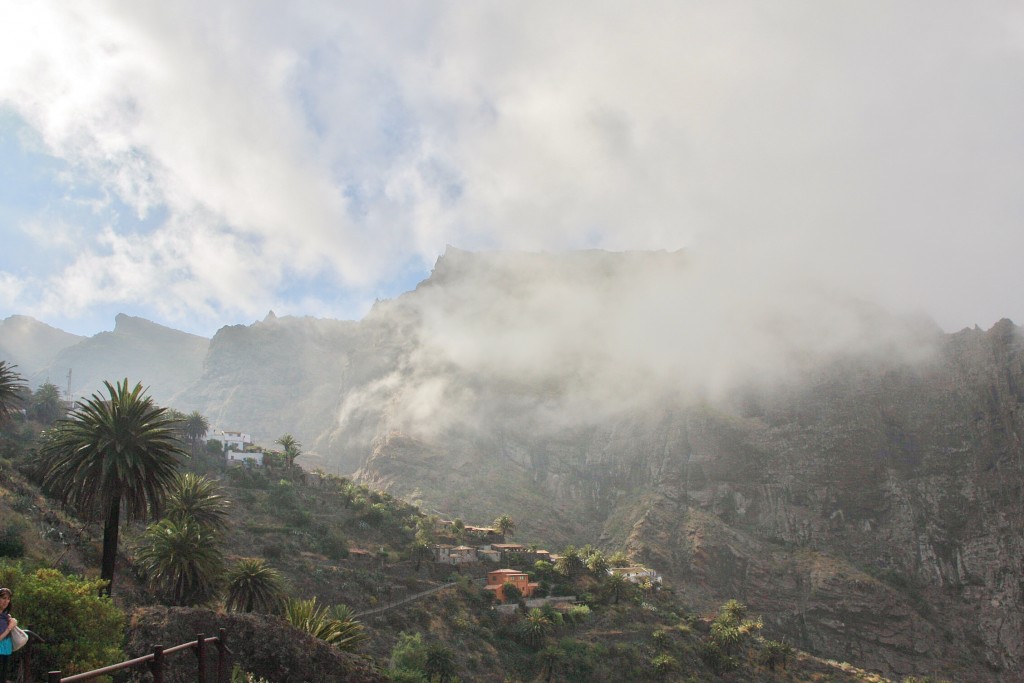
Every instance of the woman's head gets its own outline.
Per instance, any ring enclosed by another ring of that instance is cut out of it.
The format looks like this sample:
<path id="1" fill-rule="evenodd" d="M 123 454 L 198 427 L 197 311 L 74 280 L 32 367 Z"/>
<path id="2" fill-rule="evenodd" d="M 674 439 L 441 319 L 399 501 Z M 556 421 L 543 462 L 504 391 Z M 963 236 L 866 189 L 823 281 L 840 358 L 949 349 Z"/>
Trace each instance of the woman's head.
<path id="1" fill-rule="evenodd" d="M 13 595 L 11 590 L 8 588 L 0 588 L 0 612 L 4 613 L 9 612 Z"/>

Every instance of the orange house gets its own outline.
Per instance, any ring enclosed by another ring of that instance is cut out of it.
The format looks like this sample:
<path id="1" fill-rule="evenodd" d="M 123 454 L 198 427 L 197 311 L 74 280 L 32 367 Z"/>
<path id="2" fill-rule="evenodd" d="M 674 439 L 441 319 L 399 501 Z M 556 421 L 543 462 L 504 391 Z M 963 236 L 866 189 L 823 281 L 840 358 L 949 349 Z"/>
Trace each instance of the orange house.
<path id="1" fill-rule="evenodd" d="M 503 592 L 503 587 L 505 583 L 510 583 L 520 590 L 524 599 L 530 597 L 539 585 L 538 583 L 530 583 L 528 574 L 512 569 L 500 569 L 494 571 L 488 572 L 485 589 L 494 592 L 498 600 L 503 603 L 506 601 Z"/>

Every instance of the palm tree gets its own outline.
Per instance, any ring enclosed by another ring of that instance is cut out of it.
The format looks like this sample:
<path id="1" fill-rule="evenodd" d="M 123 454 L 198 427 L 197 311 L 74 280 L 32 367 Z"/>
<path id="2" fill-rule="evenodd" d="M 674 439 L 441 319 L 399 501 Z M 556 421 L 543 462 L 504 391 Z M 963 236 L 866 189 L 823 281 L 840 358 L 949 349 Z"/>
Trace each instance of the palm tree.
<path id="1" fill-rule="evenodd" d="M 362 624 L 354 618 L 354 612 L 348 605 L 338 604 L 332 610 L 331 615 L 334 621 L 334 628 L 335 634 L 331 644 L 342 651 L 351 652 L 355 650 L 357 646 L 368 639 Z"/>
<path id="2" fill-rule="evenodd" d="M 105 381 L 106 395 L 97 392 L 76 407 L 66 419 L 58 421 L 41 450 L 40 468 L 44 487 L 66 503 L 72 505 L 89 518 L 103 518 L 104 526 L 101 578 L 108 582 L 104 591 L 108 596 L 112 590 L 122 506 L 127 519 L 142 519 L 158 515 L 167 492 L 174 484 L 178 457 L 186 455 L 176 434 L 176 422 L 167 415 L 166 409 L 158 407 L 146 396 L 140 383 L 130 390 L 127 379 L 114 385 Z"/>
<path id="3" fill-rule="evenodd" d="M 195 457 L 198 444 L 205 437 L 209 430 L 209 422 L 206 417 L 197 411 L 192 412 L 184 418 L 184 434 L 191 446 L 192 457 Z"/>
<path id="4" fill-rule="evenodd" d="M 184 473 L 177 476 L 174 486 L 168 494 L 166 504 L 166 516 L 179 524 L 191 522 L 209 531 L 216 532 L 223 531 L 227 523 L 229 501 L 222 493 L 218 483 L 208 478 L 191 473 Z"/>
<path id="5" fill-rule="evenodd" d="M 613 604 L 618 604 L 621 598 L 625 597 L 632 592 L 632 585 L 623 575 L 614 573 L 607 576 L 604 582 L 604 589 L 607 595 L 608 599 L 613 599 Z"/>
<path id="6" fill-rule="evenodd" d="M 562 650 L 555 646 L 549 646 L 540 653 L 540 659 L 542 666 L 542 674 L 545 675 L 545 682 L 550 683 L 555 672 L 562 659 L 563 655 Z"/>
<path id="7" fill-rule="evenodd" d="M 498 532 L 504 536 L 513 536 L 517 525 L 508 514 L 503 514 L 494 520 L 493 525 Z"/>
<path id="8" fill-rule="evenodd" d="M 316 605 L 316 596 L 307 600 L 295 599 L 287 599 L 285 606 L 285 619 L 295 628 L 346 651 L 350 651 L 367 638 L 361 624 L 355 620 L 352 612 L 346 605 L 336 605 L 332 611 Z"/>
<path id="9" fill-rule="evenodd" d="M 535 648 L 539 647 L 544 641 L 549 633 L 553 632 L 554 626 L 553 621 L 539 609 L 534 608 L 526 615 L 520 625 L 519 634 L 520 638 L 527 646 Z"/>
<path id="10" fill-rule="evenodd" d="M 30 416 L 44 425 L 50 425 L 64 415 L 64 406 L 60 396 L 60 391 L 58 387 L 50 382 L 45 382 L 32 394 L 30 406 Z"/>
<path id="11" fill-rule="evenodd" d="M 595 576 L 602 577 L 606 574 L 609 567 L 608 561 L 600 550 L 594 550 L 586 560 L 586 566 Z"/>
<path id="12" fill-rule="evenodd" d="M 22 402 L 22 394 L 26 387 L 23 378 L 13 369 L 18 366 L 10 364 L 5 361 L 0 361 L 0 423 L 4 422 L 9 415 L 14 411 L 16 406 Z"/>
<path id="13" fill-rule="evenodd" d="M 438 681 L 438 683 L 446 683 L 452 680 L 456 672 L 454 652 L 447 647 L 439 643 L 434 643 L 429 646 L 426 653 L 424 672 L 426 673 L 430 681 Z"/>
<path id="14" fill-rule="evenodd" d="M 289 470 L 293 467 L 295 459 L 302 453 L 301 448 L 302 444 L 299 442 L 289 433 L 284 435 L 276 440 L 275 443 L 281 446 L 284 450 L 283 454 L 285 458 L 286 466 Z"/>
<path id="15" fill-rule="evenodd" d="M 278 571 L 271 567 L 261 558 L 241 558 L 227 573 L 227 591 L 224 605 L 228 611 L 275 613 L 283 606 L 286 596 L 282 575 Z"/>
<path id="16" fill-rule="evenodd" d="M 585 566 L 584 562 L 579 552 L 574 546 L 571 545 L 566 547 L 558 559 L 555 564 L 555 570 L 564 576 L 573 577 L 581 571 Z"/>
<path id="17" fill-rule="evenodd" d="M 147 528 L 137 555 L 138 560 L 146 572 L 152 585 L 168 594 L 171 605 L 193 605 L 206 601 L 215 594 L 219 577 L 223 570 L 223 558 L 211 531 L 191 522 L 179 523 L 170 519 L 163 519 Z"/>

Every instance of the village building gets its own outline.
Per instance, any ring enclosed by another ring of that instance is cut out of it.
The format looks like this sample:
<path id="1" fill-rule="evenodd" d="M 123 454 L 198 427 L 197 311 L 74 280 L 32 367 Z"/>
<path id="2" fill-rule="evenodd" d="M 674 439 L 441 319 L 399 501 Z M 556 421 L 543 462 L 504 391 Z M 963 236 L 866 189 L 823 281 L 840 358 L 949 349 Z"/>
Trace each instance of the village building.
<path id="1" fill-rule="evenodd" d="M 479 558 L 477 549 L 467 546 L 453 546 L 446 544 L 437 544 L 430 547 L 435 562 L 445 564 L 458 565 L 477 562 Z"/>
<path id="2" fill-rule="evenodd" d="M 643 583 L 646 580 L 652 583 L 662 583 L 662 578 L 655 570 L 640 566 L 633 566 L 631 567 L 613 567 L 608 570 L 609 574 L 615 574 L 620 575 L 632 583 L 637 584 Z"/>
<path id="3" fill-rule="evenodd" d="M 497 599 L 503 603 L 506 601 L 502 587 L 507 583 L 514 585 L 520 592 L 524 598 L 529 598 L 539 586 L 539 583 L 530 583 L 528 574 L 517 570 L 505 568 L 488 572 L 485 589 L 494 592 Z"/>
<path id="4" fill-rule="evenodd" d="M 520 544 L 497 543 L 493 543 L 488 546 L 490 550 L 499 554 L 499 562 L 509 563 L 513 555 L 523 555 L 526 551 L 526 547 Z"/>

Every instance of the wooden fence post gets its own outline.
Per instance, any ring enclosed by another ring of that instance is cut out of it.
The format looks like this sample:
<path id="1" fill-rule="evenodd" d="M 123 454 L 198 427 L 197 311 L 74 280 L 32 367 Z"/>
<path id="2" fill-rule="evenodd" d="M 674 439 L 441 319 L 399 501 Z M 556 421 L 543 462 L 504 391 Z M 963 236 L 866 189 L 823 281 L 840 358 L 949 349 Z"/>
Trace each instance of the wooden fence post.
<path id="1" fill-rule="evenodd" d="M 229 677 L 227 657 L 226 631 L 223 627 L 218 630 L 218 638 L 217 642 L 218 654 L 217 677 L 217 683 L 229 683 Z"/>
<path id="2" fill-rule="evenodd" d="M 48 683 L 60 683 L 61 677 L 61 671 L 49 671 L 48 674 Z"/>
<path id="3" fill-rule="evenodd" d="M 153 683 L 163 683 L 163 646 L 159 645 L 153 646 L 153 660 L 148 664 L 153 677 Z"/>
<path id="4" fill-rule="evenodd" d="M 197 634 L 196 649 L 196 653 L 198 661 L 197 683 L 206 683 L 207 679 L 206 674 L 205 642 L 204 638 L 206 637 L 201 633 Z"/>

